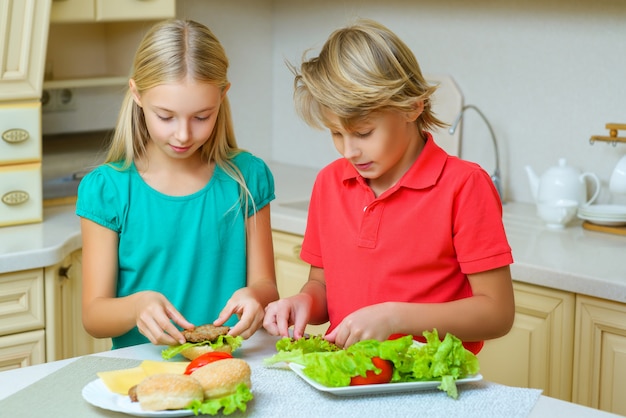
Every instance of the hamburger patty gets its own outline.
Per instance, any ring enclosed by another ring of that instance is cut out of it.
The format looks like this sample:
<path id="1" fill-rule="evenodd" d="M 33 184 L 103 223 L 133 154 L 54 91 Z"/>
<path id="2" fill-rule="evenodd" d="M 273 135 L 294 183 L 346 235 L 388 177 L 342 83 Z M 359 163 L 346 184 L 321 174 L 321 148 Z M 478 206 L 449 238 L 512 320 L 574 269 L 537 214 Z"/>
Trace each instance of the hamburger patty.
<path id="1" fill-rule="evenodd" d="M 216 340 L 219 336 L 227 334 L 231 327 L 225 326 L 215 326 L 211 324 L 203 325 L 190 329 L 181 331 L 188 342 L 194 342 L 212 341 Z"/>

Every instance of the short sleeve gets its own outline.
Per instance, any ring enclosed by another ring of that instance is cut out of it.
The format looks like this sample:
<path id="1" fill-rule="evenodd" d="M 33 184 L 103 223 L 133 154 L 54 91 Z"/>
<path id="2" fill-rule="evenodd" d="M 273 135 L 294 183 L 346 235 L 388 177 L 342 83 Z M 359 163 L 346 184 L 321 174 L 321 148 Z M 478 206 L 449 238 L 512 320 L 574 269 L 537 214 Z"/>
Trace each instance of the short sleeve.
<path id="1" fill-rule="evenodd" d="M 112 230 L 119 233 L 121 230 L 121 221 L 120 194 L 118 188 L 111 177 L 108 175 L 107 170 L 115 170 L 111 167 L 101 166 L 84 177 L 79 184 L 76 207 L 76 214 L 80 217 L 87 219 Z"/>
<path id="2" fill-rule="evenodd" d="M 274 177 L 266 163 L 263 160 L 248 153 L 241 153 L 236 158 L 236 163 L 243 175 L 246 182 L 246 186 L 251 194 L 254 204 L 249 206 L 248 211 L 248 216 L 252 216 L 257 211 L 261 209 L 275 199 L 275 190 Z"/>

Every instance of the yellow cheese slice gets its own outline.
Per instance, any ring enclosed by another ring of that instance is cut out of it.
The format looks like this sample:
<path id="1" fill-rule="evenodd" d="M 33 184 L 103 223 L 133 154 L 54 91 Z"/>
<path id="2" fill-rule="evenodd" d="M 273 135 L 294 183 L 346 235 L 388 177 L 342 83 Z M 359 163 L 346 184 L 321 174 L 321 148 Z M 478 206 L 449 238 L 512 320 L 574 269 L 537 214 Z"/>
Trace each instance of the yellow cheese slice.
<path id="1" fill-rule="evenodd" d="M 130 388 L 143 380 L 147 375 L 144 369 L 140 366 L 134 368 L 110 371 L 100 372 L 97 373 L 98 376 L 104 383 L 110 391 L 123 395 L 127 395 Z"/>
<path id="2" fill-rule="evenodd" d="M 183 374 L 189 362 L 166 362 L 160 361 L 144 360 L 140 366 L 143 369 L 147 376 L 157 374 L 168 373 L 179 374 Z"/>

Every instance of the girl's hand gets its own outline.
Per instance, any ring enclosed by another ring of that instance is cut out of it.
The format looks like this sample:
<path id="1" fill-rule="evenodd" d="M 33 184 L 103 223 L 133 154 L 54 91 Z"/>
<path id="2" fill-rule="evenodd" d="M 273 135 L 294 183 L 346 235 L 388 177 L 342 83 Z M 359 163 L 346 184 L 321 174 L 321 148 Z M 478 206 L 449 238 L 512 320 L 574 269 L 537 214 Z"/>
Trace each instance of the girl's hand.
<path id="1" fill-rule="evenodd" d="M 361 340 L 372 339 L 383 341 L 395 332 L 394 327 L 394 317 L 391 303 L 382 303 L 362 308 L 345 317 L 341 323 L 324 337 L 328 340 L 341 347 L 347 347 Z"/>
<path id="2" fill-rule="evenodd" d="M 262 325 L 264 314 L 264 310 L 262 305 L 253 295 L 252 291 L 248 288 L 241 288 L 234 293 L 218 316 L 213 325 L 220 326 L 223 324 L 234 314 L 238 315 L 239 321 L 231 329 L 228 333 L 234 336 L 240 335 L 242 338 L 246 339 L 253 335 Z"/>
<path id="3" fill-rule="evenodd" d="M 293 337 L 296 339 L 302 338 L 309 320 L 312 299 L 310 295 L 304 293 L 300 293 L 296 295 L 270 303 L 265 310 L 265 317 L 263 323 L 264 328 L 272 335 L 278 335 L 285 337 L 289 337 L 289 327 L 293 326 Z"/>
<path id="4" fill-rule="evenodd" d="M 173 345 L 186 343 L 186 339 L 174 324 L 176 324 L 185 329 L 192 328 L 194 325 L 187 321 L 166 298 L 165 296 L 160 293 L 152 291 L 145 291 L 135 294 L 136 300 L 135 306 L 136 310 L 135 316 L 137 325 L 139 332 L 149 339 L 154 345 Z"/>

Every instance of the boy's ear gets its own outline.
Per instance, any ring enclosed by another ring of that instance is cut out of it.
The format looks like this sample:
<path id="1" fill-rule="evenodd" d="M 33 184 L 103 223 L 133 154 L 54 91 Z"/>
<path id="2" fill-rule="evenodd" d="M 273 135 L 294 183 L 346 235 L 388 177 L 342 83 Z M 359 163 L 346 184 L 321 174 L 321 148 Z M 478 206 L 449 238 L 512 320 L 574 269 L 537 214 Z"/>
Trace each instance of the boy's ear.
<path id="1" fill-rule="evenodd" d="M 423 113 L 424 109 L 424 100 L 417 100 L 414 105 L 413 110 L 410 111 L 405 114 L 406 116 L 407 122 L 412 122 L 416 121 L 419 116 Z"/>
<path id="2" fill-rule="evenodd" d="M 129 79 L 129 88 L 131 93 L 133 97 L 134 102 L 140 107 L 142 107 L 141 100 L 139 93 L 136 87 L 136 85 L 133 79 Z"/>

